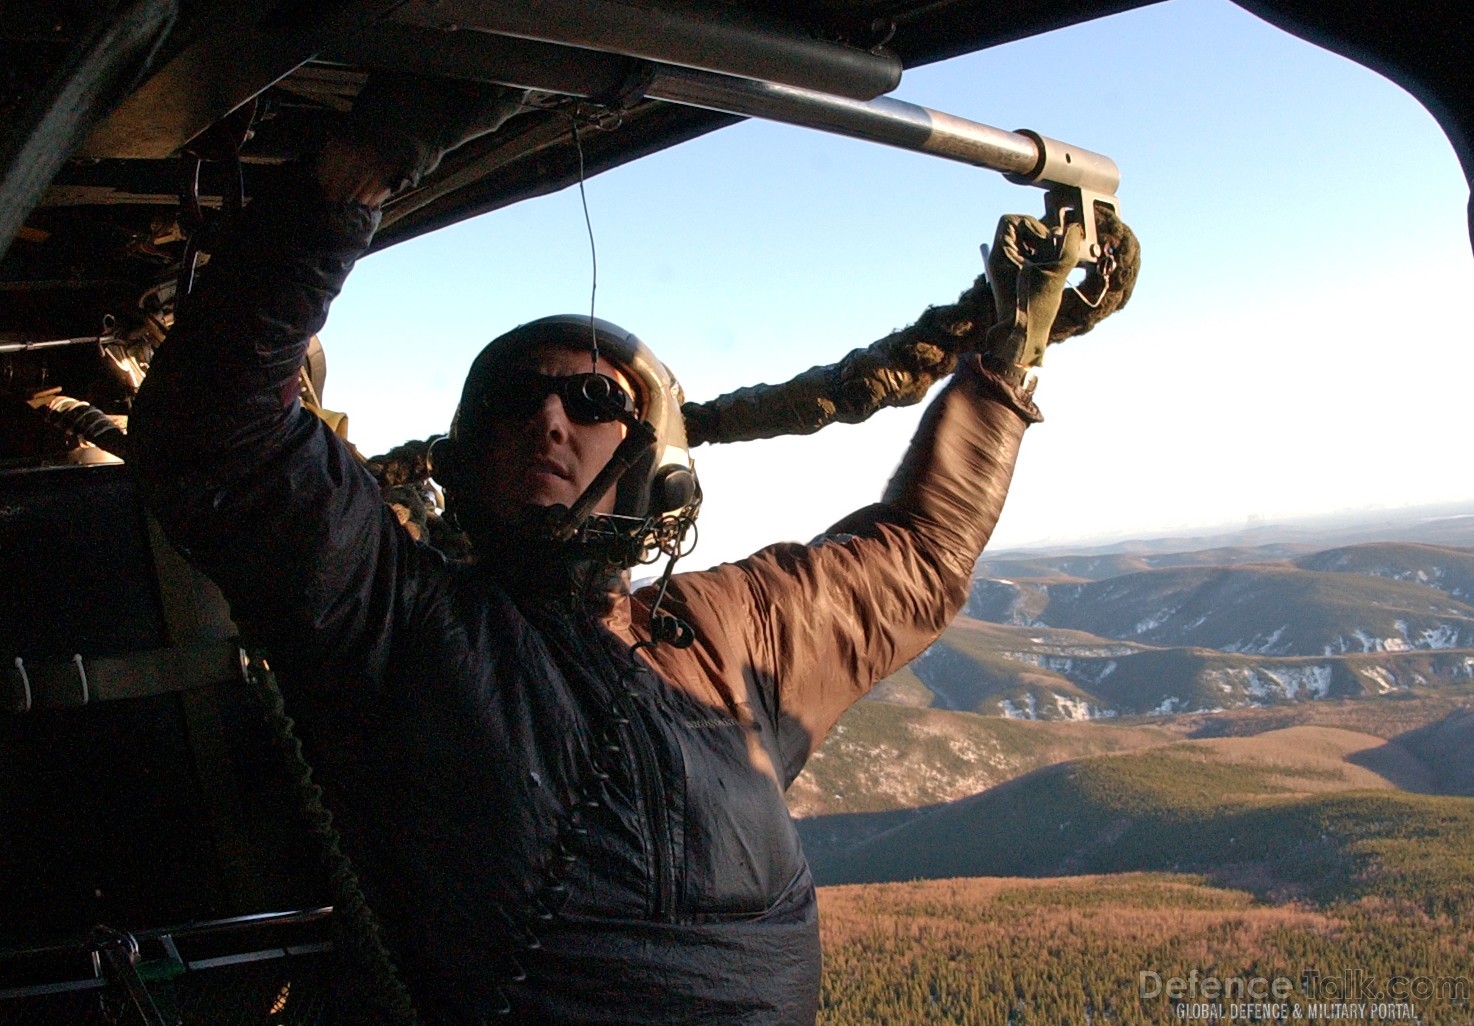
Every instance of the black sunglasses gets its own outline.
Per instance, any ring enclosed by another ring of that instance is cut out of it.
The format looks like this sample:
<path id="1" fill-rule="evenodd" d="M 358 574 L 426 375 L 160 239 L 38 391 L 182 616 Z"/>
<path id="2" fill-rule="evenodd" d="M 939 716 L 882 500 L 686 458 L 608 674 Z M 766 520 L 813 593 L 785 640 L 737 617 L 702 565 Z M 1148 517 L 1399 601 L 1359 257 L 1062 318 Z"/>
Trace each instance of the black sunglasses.
<path id="1" fill-rule="evenodd" d="M 569 420 L 583 425 L 613 422 L 636 410 L 634 397 L 616 381 L 604 374 L 584 373 L 556 376 L 527 371 L 506 373 L 500 376 L 483 395 L 480 406 L 487 417 L 505 420 L 526 420 L 536 415 L 550 394 L 558 394 Z"/>

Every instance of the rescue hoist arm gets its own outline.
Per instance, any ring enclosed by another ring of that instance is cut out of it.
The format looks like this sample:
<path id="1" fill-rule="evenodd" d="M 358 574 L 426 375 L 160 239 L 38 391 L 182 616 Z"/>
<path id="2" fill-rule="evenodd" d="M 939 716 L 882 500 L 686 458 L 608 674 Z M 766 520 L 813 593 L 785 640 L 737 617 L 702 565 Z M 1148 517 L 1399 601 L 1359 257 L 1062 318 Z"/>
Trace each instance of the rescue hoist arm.
<path id="1" fill-rule="evenodd" d="M 1107 156 L 1027 130 L 1007 131 L 886 96 L 863 102 L 801 88 L 660 65 L 653 73 L 644 95 L 669 102 L 761 118 L 881 143 L 1001 172 L 1011 181 L 1046 190 L 1046 218 L 1062 230 L 1067 223 L 1079 223 L 1085 235 L 1078 258 L 1081 265 L 1093 265 L 1107 253 L 1097 231 L 1097 219 L 1102 206 L 1119 213 L 1115 194 L 1121 179 L 1117 164 Z"/>

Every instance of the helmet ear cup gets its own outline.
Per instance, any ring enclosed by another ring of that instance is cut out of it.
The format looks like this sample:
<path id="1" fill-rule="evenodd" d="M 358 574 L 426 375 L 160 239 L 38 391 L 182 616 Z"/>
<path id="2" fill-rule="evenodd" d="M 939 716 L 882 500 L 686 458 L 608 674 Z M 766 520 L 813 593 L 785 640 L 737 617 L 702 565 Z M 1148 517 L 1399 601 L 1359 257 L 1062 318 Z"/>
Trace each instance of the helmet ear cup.
<path id="1" fill-rule="evenodd" d="M 651 482 L 650 491 L 649 509 L 651 513 L 667 513 L 681 509 L 689 504 L 695 496 L 697 488 L 695 474 L 691 469 L 675 465 L 667 465 L 659 470 Z"/>
<path id="2" fill-rule="evenodd" d="M 459 447 L 454 439 L 448 436 L 437 436 L 431 441 L 427 454 L 427 462 L 430 475 L 447 490 L 455 490 L 460 484 L 459 464 Z"/>

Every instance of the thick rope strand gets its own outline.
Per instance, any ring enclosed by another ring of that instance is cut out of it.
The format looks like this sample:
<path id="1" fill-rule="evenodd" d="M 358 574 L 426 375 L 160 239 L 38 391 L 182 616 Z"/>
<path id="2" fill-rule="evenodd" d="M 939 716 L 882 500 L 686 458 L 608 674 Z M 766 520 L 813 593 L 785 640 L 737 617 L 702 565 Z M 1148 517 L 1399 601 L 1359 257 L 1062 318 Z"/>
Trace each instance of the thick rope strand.
<path id="1" fill-rule="evenodd" d="M 891 333 L 867 347 L 853 350 L 837 363 L 814 367 L 783 383 L 749 386 L 702 403 L 687 402 L 682 409 L 690 445 L 725 443 L 815 432 L 831 423 L 859 423 L 885 407 L 919 404 L 936 381 L 951 373 L 960 354 L 983 348 L 988 330 L 997 320 L 991 288 L 985 276 L 979 276 L 954 304 L 931 307 L 912 326 Z M 1100 207 L 1096 224 L 1102 242 L 1113 246 L 1116 265 L 1108 279 L 1092 269 L 1077 290 L 1067 291 L 1050 336 L 1054 343 L 1085 333 L 1128 302 L 1139 270 L 1141 248 L 1134 234 L 1109 208 Z"/>
<path id="2" fill-rule="evenodd" d="M 323 803 L 321 788 L 312 780 L 312 769 L 306 760 L 275 676 L 259 653 L 250 652 L 246 668 L 249 681 L 253 685 L 291 777 L 292 785 L 311 831 L 318 840 L 329 879 L 340 941 L 348 947 L 348 965 L 361 974 L 354 989 L 382 1015 L 385 1026 L 420 1026 L 413 1003 L 384 942 L 380 925 L 364 896 L 358 877 L 345 853 L 331 813 Z"/>

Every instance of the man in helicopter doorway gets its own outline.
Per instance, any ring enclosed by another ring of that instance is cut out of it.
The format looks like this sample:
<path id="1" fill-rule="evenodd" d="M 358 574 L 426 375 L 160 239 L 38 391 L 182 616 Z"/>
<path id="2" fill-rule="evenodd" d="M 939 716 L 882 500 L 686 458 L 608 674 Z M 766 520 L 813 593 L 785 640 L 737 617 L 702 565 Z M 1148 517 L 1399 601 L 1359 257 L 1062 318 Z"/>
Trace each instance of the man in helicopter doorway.
<path id="1" fill-rule="evenodd" d="M 1013 351 L 967 354 L 930 408 L 881 501 L 849 515 L 811 544 L 777 544 L 745 559 L 629 594 L 627 568 L 653 548 L 678 544 L 699 503 L 674 378 L 636 336 L 590 317 L 548 317 L 493 340 L 473 363 L 449 436 L 433 453 L 436 475 L 477 556 L 457 565 L 406 535 L 349 449 L 298 401 L 302 351 L 373 235 L 383 200 L 436 165 L 444 151 L 518 113 L 521 94 L 495 91 L 441 106 L 371 86 L 356 108 L 355 129 L 329 140 L 284 188 L 256 197 L 183 304 L 138 399 L 131 423 L 148 500 L 175 544 L 220 584 L 238 620 L 266 645 L 308 754 L 418 1022 L 437 1025 L 623 1023 L 812 1024 L 821 970 L 814 889 L 783 794 L 840 715 L 875 683 L 924 651 L 962 606 L 974 564 L 999 515 L 1024 429 L 1039 418 Z M 1080 235 L 1073 229 L 1053 259 L 1027 265 L 1029 337 L 1047 336 Z M 1025 244 L 1038 222 L 1009 217 L 1000 231 Z M 388 1018 L 411 1017 L 402 999 Z"/>

